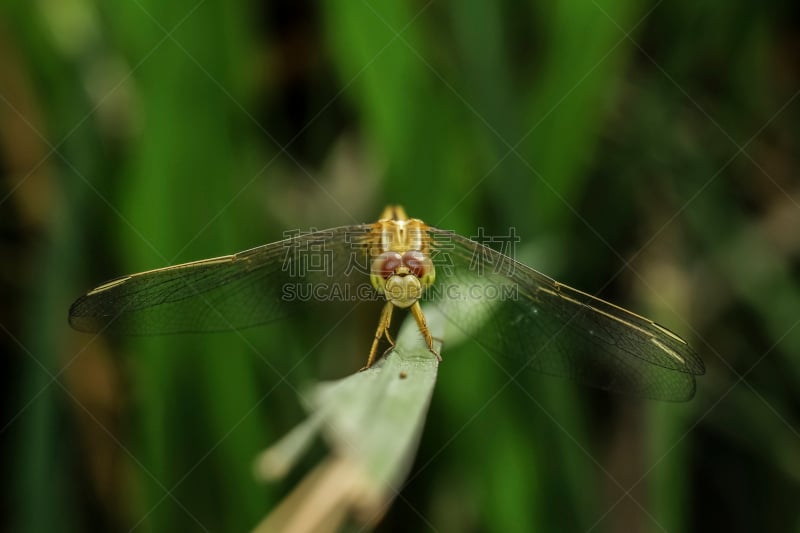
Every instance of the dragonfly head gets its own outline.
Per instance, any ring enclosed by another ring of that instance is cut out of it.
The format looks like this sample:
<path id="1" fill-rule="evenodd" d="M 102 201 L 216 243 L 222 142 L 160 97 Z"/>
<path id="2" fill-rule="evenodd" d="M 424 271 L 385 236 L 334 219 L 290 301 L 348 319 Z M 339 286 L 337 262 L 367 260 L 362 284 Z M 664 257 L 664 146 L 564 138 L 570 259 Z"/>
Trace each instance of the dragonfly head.
<path id="1" fill-rule="evenodd" d="M 398 307 L 404 308 L 409 307 L 421 298 L 424 289 L 431 285 L 435 278 L 435 272 L 433 264 L 429 256 L 417 250 L 409 250 L 402 254 L 394 251 L 383 252 L 373 260 L 370 279 L 377 292 L 384 294 L 388 300 Z"/>

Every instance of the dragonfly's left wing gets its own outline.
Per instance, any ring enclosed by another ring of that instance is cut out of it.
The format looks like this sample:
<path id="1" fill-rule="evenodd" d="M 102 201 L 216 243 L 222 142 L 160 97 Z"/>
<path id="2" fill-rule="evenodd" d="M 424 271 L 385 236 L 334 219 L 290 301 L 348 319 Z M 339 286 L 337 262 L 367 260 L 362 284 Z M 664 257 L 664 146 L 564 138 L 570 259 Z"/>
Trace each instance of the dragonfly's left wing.
<path id="1" fill-rule="evenodd" d="M 526 368 L 543 373 L 570 378 L 581 383 L 607 390 L 651 398 L 680 401 L 690 399 L 695 393 L 695 376 L 704 373 L 704 365 L 694 350 L 680 337 L 652 321 L 558 282 L 494 250 L 454 233 L 432 228 L 430 232 L 434 251 L 433 257 L 437 278 L 429 297 L 455 325 L 474 338 L 492 354 L 517 360 L 519 369 Z"/>
<path id="2" fill-rule="evenodd" d="M 321 284 L 328 286 L 355 283 L 363 278 L 366 259 L 364 237 L 370 230 L 370 225 L 353 225 L 295 235 L 287 239 L 230 255 L 147 271 L 114 279 L 90 291 L 74 302 L 69 311 L 69 321 L 72 327 L 81 331 L 96 332 L 108 329 L 128 334 L 150 334 L 231 330 L 267 323 L 284 317 L 299 300 L 309 299 L 307 290 L 320 290 Z"/>

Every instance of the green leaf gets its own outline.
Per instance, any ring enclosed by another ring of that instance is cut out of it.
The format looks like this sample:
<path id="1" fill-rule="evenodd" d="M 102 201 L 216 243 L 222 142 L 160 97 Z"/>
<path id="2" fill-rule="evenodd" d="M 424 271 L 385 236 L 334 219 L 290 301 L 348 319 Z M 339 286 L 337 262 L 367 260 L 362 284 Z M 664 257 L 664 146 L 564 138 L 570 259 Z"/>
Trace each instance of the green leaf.
<path id="1" fill-rule="evenodd" d="M 395 347 L 372 367 L 340 380 L 316 384 L 302 397 L 310 414 L 307 419 L 256 459 L 256 474 L 263 479 L 273 479 L 286 474 L 319 432 L 330 447 L 330 455 L 319 465 L 256 527 L 255 531 L 335 531 L 350 517 L 365 524 L 377 521 L 400 490 L 416 451 L 436 379 L 439 362 L 426 346 L 413 319 L 409 317 L 402 326 Z M 435 349 L 440 350 L 446 319 L 434 309 L 425 309 L 425 315 L 434 339 Z"/>

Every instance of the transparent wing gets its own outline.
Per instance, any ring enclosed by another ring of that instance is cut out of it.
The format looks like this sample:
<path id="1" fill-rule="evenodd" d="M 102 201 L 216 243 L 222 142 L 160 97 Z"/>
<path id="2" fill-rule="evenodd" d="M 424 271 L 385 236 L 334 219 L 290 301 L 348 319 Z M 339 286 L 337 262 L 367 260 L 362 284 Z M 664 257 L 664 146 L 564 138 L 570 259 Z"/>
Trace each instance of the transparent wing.
<path id="1" fill-rule="evenodd" d="M 684 401 L 694 396 L 695 376 L 705 373 L 703 362 L 684 340 L 658 324 L 614 305 L 564 285 L 494 250 L 451 232 L 432 228 L 431 233 L 437 286 L 428 296 L 456 326 L 473 337 L 492 354 L 516 360 L 516 368 L 528 368 L 542 373 L 569 378 L 584 384 L 620 393 L 665 400 Z"/>
<path id="2" fill-rule="evenodd" d="M 339 284 L 339 288 L 344 285 L 363 281 L 366 257 L 366 248 L 362 238 L 371 230 L 368 224 L 298 234 L 287 239 L 231 255 L 173 266 L 117 278 L 90 291 L 74 302 L 69 311 L 69 321 L 72 327 L 81 331 L 96 332 L 108 329 L 128 334 L 150 334 L 231 330 L 266 323 L 285 317 L 296 304 L 314 297 L 305 290 L 311 286 Z"/>

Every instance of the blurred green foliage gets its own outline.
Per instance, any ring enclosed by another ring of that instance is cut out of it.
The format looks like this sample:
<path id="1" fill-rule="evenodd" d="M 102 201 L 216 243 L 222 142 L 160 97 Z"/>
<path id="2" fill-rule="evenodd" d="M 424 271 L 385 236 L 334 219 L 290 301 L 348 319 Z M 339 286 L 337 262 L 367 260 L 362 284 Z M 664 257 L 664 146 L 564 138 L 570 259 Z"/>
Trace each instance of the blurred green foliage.
<path id="1" fill-rule="evenodd" d="M 236 334 L 136 339 L 94 338 L 67 330 L 67 307 L 83 290 L 115 275 L 233 252 L 281 238 L 283 230 L 372 221 L 387 202 L 403 204 L 410 215 L 467 235 L 516 229 L 522 240 L 517 257 L 546 273 L 656 319 L 688 337 L 708 364 L 694 401 L 684 405 L 656 404 L 584 390 L 561 380 L 533 377 L 511 383 L 475 345 L 446 350 L 420 451 L 409 483 L 377 530 L 496 531 L 800 531 L 800 312 L 800 183 L 798 176 L 800 110 L 799 7 L 777 0 L 756 4 L 675 1 L 640 4 L 631 0 L 544 2 L 294 2 L 11 0 L 0 5 L 0 215 L 3 268 L 0 325 L 4 357 L 4 528 L 17 531 L 242 531 L 254 526 L 291 485 L 260 487 L 250 474 L 254 455 L 300 419 L 293 383 L 325 373 L 343 375 L 362 364 L 377 314 L 360 305 L 340 330 L 321 326 L 324 308 L 290 322 Z"/>

